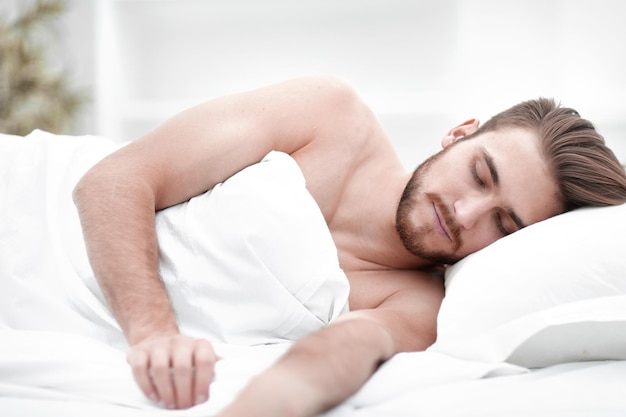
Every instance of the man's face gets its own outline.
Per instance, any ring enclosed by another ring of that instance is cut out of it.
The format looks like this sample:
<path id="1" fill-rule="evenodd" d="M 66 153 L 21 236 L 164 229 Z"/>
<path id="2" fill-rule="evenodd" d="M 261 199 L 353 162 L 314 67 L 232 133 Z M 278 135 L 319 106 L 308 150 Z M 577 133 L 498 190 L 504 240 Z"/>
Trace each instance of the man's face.
<path id="1" fill-rule="evenodd" d="M 517 128 L 507 128 L 491 132 L 466 140 L 462 140 L 448 147 L 422 164 L 414 173 L 405 190 L 397 211 L 396 228 L 406 248 L 417 256 L 440 263 L 450 264 L 525 226 L 548 218 L 562 212 L 557 198 L 558 188 L 540 154 L 536 136 L 528 130 Z"/>

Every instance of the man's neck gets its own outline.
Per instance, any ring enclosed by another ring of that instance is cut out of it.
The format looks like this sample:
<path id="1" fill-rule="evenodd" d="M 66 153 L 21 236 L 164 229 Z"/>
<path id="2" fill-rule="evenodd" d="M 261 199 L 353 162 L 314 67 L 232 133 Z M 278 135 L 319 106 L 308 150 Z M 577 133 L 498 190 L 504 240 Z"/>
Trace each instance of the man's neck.
<path id="1" fill-rule="evenodd" d="M 432 266 L 433 262 L 416 256 L 409 252 L 401 242 L 395 227 L 397 206 L 410 174 L 397 174 L 377 179 L 376 183 L 369 183 L 367 189 L 359 190 L 351 194 L 358 197 L 344 205 L 345 210 L 338 212 L 336 217 L 329 225 L 332 234 L 339 253 L 340 261 L 344 270 L 385 269 L 417 269 Z"/>

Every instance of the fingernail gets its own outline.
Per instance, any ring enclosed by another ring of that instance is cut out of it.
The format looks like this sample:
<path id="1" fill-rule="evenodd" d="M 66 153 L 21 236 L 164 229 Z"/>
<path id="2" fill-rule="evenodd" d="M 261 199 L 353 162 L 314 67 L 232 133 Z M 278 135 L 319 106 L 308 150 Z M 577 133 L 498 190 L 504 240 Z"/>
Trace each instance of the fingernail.
<path id="1" fill-rule="evenodd" d="M 166 408 L 169 409 L 173 409 L 175 408 L 175 404 L 171 403 L 170 403 L 166 405 Z"/>
<path id="2" fill-rule="evenodd" d="M 198 395 L 196 398 L 195 404 L 197 405 L 203 403 L 207 400 L 207 397 L 204 395 Z"/>
<path id="3" fill-rule="evenodd" d="M 159 400 L 156 394 L 154 393 L 152 393 L 148 396 L 151 401 L 157 403 L 159 402 Z"/>

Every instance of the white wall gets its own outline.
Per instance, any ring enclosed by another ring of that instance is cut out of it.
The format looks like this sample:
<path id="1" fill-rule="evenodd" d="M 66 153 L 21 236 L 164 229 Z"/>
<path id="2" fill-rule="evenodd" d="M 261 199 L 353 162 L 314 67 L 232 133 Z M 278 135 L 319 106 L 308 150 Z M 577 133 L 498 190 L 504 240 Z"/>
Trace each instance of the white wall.
<path id="1" fill-rule="evenodd" d="M 539 96 L 554 96 L 594 121 L 621 158 L 626 161 L 626 44 L 626 3 L 621 0 L 69 0 L 70 11 L 60 28 L 64 44 L 61 55 L 74 72 L 77 83 L 93 90 L 94 104 L 84 115 L 78 131 L 110 136 L 119 140 L 132 140 L 178 110 L 205 99 L 309 73 L 332 73 L 350 81 L 380 116 L 409 168 L 437 149 L 440 136 L 453 124 L 475 116 L 484 119 L 518 101 Z M 18 0 L 0 0 L 13 4 Z"/>
<path id="2" fill-rule="evenodd" d="M 442 103 L 431 103 L 440 100 L 439 93 L 446 90 L 455 65 L 454 47 L 457 35 L 452 24 L 452 30 L 440 31 L 438 23 L 447 20 L 452 8 L 454 17 L 455 1 L 375 0 L 272 0 L 258 1 L 246 0 L 214 1 L 185 0 L 181 1 L 101 1 L 101 11 L 106 21 L 101 32 L 107 43 L 103 48 L 101 72 L 105 98 L 101 103 L 104 109 L 99 127 L 110 137 L 132 138 L 179 109 L 204 99 L 311 73 L 330 73 L 348 79 L 375 109 L 393 136 L 403 137 L 404 142 L 419 142 L 421 134 L 432 139 L 427 146 L 411 146 L 401 153 L 414 165 L 416 151 L 431 154 L 437 147 L 439 137 L 450 123 Z"/>

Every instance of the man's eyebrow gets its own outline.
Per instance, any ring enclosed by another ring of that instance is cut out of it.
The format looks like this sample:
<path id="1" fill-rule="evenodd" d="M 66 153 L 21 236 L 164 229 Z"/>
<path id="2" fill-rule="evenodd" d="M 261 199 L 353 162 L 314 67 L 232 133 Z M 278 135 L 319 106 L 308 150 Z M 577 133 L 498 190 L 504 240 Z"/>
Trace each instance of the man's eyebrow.
<path id="1" fill-rule="evenodd" d="M 498 188 L 500 184 L 499 181 L 499 176 L 498 171 L 494 162 L 493 158 L 485 148 L 482 148 L 481 151 L 484 158 L 494 185 Z M 526 227 L 526 225 L 516 213 L 513 209 L 510 208 L 506 210 L 508 215 L 509 215 L 519 229 Z"/>

